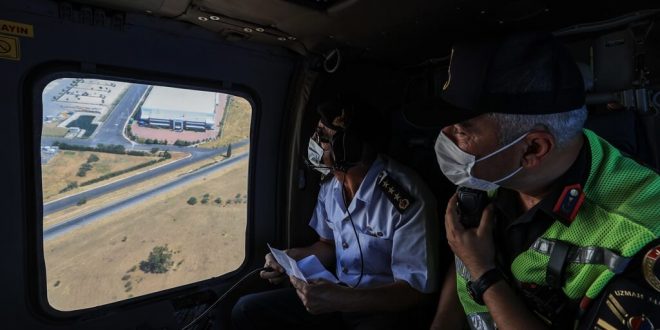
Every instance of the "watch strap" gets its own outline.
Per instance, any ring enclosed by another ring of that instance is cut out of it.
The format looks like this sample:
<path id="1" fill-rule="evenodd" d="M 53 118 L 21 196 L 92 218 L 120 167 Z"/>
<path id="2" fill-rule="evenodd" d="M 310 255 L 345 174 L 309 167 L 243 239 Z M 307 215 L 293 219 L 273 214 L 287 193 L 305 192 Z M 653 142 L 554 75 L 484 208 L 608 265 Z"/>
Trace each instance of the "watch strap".
<path id="1" fill-rule="evenodd" d="M 501 273 L 495 268 L 486 272 L 480 277 L 476 280 L 467 282 L 467 286 L 468 292 L 473 300 L 477 303 L 481 305 L 485 305 L 483 300 L 483 296 L 486 290 L 491 286 L 496 283 L 503 278 Z"/>

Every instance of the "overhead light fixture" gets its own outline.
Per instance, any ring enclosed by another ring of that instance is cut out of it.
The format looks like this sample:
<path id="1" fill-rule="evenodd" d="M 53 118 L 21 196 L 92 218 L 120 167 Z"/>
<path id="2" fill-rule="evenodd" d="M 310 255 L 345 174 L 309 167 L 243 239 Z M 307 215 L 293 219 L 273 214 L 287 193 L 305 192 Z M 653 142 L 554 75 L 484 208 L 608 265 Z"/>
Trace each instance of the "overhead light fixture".
<path id="1" fill-rule="evenodd" d="M 263 28 L 257 27 L 259 28 L 255 28 L 255 31 L 260 32 L 264 32 L 265 31 L 264 28 Z"/>
<path id="2" fill-rule="evenodd" d="M 216 16 L 211 16 L 208 18 L 214 21 L 219 21 L 220 19 L 220 17 Z"/>
<path id="3" fill-rule="evenodd" d="M 284 37 L 278 37 L 277 40 L 281 41 L 285 41 L 288 39 Z"/>
<path id="4" fill-rule="evenodd" d="M 197 18 L 199 19 L 197 20 L 202 21 L 208 21 L 208 18 L 206 17 L 201 16 Z"/>
<path id="5" fill-rule="evenodd" d="M 243 28 L 243 31 L 247 33 L 252 33 L 253 31 L 253 29 L 248 27 L 244 27 L 246 28 Z"/>

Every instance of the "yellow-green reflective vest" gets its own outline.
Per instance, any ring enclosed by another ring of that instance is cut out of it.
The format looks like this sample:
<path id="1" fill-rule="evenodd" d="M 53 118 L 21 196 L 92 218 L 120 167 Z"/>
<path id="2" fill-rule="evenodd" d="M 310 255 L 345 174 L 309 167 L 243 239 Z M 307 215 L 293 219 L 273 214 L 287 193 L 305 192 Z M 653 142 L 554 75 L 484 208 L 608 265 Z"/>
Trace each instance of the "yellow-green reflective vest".
<path id="1" fill-rule="evenodd" d="M 591 152 L 591 165 L 587 181 L 584 188 L 585 200 L 573 222 L 568 227 L 557 220 L 527 250 L 515 257 L 511 265 L 510 271 L 518 282 L 545 285 L 546 270 L 554 242 L 561 241 L 570 244 L 576 252 L 567 264 L 562 290 L 569 299 L 595 298 L 615 275 L 622 272 L 630 259 L 647 244 L 660 236 L 660 176 L 651 170 L 624 156 L 615 148 L 592 132 L 585 129 L 584 133 Z M 458 295 L 467 317 L 470 327 L 474 329 L 494 329 L 495 325 L 486 307 L 473 302 L 466 289 L 466 283 L 471 276 L 460 260 L 456 257 L 457 285 Z"/>

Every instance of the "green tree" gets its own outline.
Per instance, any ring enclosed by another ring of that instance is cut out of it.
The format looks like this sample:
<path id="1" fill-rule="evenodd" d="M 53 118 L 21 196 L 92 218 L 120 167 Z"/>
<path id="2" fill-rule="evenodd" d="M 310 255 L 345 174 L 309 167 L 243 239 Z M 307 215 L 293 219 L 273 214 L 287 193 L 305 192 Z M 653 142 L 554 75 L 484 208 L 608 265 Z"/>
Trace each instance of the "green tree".
<path id="1" fill-rule="evenodd" d="M 167 245 L 163 246 L 157 246 L 153 248 L 148 257 L 146 261 L 141 261 L 139 266 L 142 271 L 146 273 L 164 273 L 168 271 L 173 265 L 172 256 L 172 252 L 168 249 Z"/>
<path id="2" fill-rule="evenodd" d="M 187 201 L 188 204 L 191 205 L 195 205 L 197 203 L 197 199 L 194 197 L 190 197 Z"/>
<path id="3" fill-rule="evenodd" d="M 159 150 L 159 148 L 155 147 L 153 149 L 152 147 L 150 151 L 151 153 L 152 154 L 156 154 Z"/>
<path id="4" fill-rule="evenodd" d="M 87 162 L 88 163 L 90 163 L 99 161 L 99 157 L 95 154 L 92 154 L 88 157 Z"/>

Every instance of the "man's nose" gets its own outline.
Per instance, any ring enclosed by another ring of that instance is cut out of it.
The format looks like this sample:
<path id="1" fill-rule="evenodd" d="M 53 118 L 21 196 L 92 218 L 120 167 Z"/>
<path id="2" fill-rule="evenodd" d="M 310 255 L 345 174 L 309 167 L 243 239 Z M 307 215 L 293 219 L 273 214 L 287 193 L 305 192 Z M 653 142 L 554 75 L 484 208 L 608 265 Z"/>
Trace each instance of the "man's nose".
<path id="1" fill-rule="evenodd" d="M 456 131 L 454 126 L 452 125 L 448 126 L 446 126 L 441 130 L 441 134 L 445 134 L 455 145 L 457 142 L 457 141 L 455 133 Z"/>

